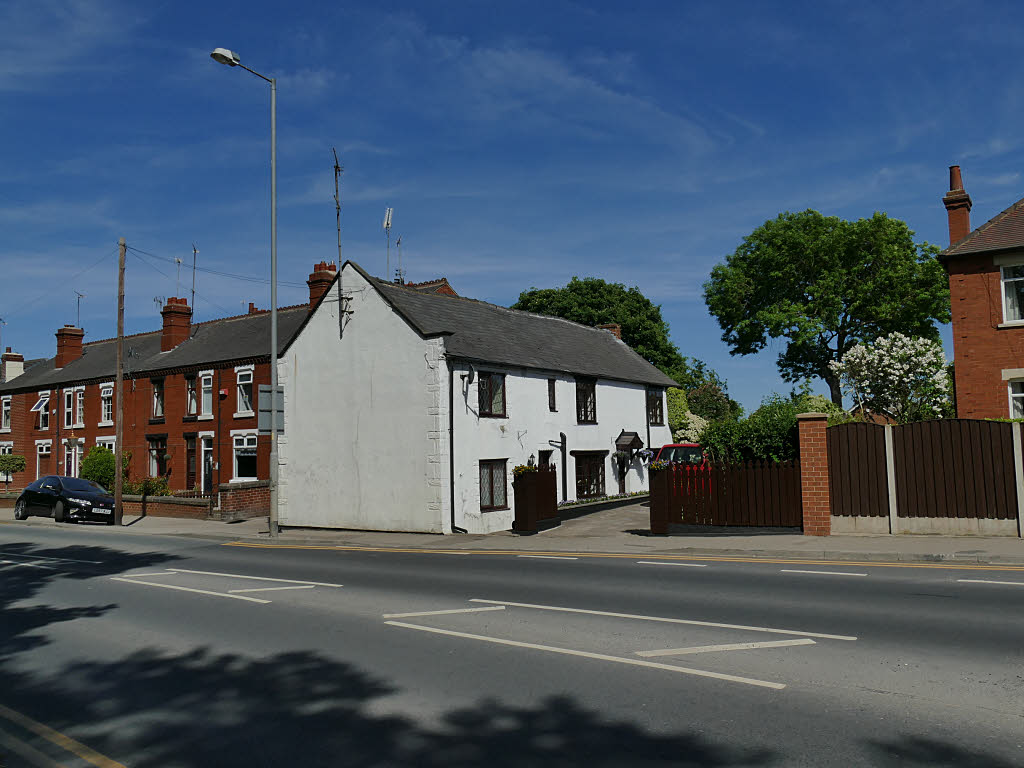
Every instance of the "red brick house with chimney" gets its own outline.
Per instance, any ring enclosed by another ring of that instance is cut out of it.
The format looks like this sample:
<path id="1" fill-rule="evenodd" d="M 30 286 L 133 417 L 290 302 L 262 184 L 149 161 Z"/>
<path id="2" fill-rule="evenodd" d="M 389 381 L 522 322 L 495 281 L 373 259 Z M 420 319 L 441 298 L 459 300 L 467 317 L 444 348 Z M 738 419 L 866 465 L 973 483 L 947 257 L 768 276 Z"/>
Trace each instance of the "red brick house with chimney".
<path id="1" fill-rule="evenodd" d="M 950 189 L 942 200 L 948 212 L 950 246 L 939 255 L 949 275 L 953 332 L 957 413 L 959 418 L 1024 418 L 1024 198 L 1018 201 L 972 232 L 970 222 L 971 199 L 964 189 L 959 166 L 950 166 Z"/>
<path id="2" fill-rule="evenodd" d="M 261 481 L 269 478 L 269 437 L 257 433 L 258 386 L 270 383 L 269 358 L 270 312 L 251 305 L 247 314 L 194 324 L 186 298 L 171 297 L 162 310 L 162 329 L 124 338 L 124 402 L 123 449 L 131 452 L 130 478 L 166 476 L 172 489 L 213 493 L 219 485 Z M 0 452 L 25 455 L 28 467 L 11 478 L 11 489 L 19 489 L 46 474 L 77 475 L 85 453 L 95 444 L 113 448 L 115 431 L 114 381 L 116 370 L 116 338 L 83 343 L 84 330 L 68 325 L 57 330 L 55 357 L 29 361 L 7 348 L 0 371 Z M 279 349 L 284 349 L 336 276 L 337 265 L 319 262 L 308 277 L 309 303 L 278 310 Z M 455 294 L 445 279 L 408 286 L 420 292 Z"/>

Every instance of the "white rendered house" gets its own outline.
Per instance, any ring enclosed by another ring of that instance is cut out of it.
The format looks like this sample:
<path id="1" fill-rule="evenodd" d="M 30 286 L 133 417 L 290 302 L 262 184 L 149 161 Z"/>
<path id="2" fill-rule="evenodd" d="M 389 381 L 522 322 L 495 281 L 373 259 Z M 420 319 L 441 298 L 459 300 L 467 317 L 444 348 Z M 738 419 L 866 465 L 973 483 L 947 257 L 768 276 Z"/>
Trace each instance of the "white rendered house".
<path id="1" fill-rule="evenodd" d="M 427 294 L 372 278 L 353 262 L 347 262 L 279 359 L 279 380 L 285 392 L 285 432 L 280 438 L 279 520 L 281 525 L 375 530 L 483 533 L 511 528 L 514 517 L 511 468 L 530 460 L 555 466 L 560 500 L 647 490 L 646 468 L 632 458 L 622 478 L 614 459 L 617 444 L 634 432 L 646 448 L 672 442 L 665 415 L 664 388 L 675 383 L 608 331 L 454 296 Z"/>

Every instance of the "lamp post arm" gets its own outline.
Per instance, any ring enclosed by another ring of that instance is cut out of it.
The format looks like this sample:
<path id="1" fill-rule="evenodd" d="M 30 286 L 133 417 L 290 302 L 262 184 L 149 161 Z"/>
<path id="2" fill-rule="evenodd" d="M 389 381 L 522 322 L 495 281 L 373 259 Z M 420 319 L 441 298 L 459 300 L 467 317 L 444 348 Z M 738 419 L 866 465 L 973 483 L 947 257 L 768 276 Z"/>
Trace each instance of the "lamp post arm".
<path id="1" fill-rule="evenodd" d="M 250 68 L 241 63 L 237 63 L 236 66 L 237 66 L 272 84 L 275 82 L 275 79 L 269 78 Z"/>

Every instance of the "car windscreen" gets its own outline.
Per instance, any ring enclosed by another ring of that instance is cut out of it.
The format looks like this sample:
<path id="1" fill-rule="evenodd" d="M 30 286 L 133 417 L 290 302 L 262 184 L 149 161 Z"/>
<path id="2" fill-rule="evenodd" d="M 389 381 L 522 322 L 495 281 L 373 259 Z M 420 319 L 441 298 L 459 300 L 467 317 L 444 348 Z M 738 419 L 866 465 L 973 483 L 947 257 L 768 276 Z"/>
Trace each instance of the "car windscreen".
<path id="1" fill-rule="evenodd" d="M 78 491 L 108 494 L 107 490 L 93 481 L 70 477 L 68 478 L 62 478 L 62 484 L 65 489 L 71 491 Z"/>
<path id="2" fill-rule="evenodd" d="M 690 464 L 700 464 L 703 460 L 703 453 L 701 448 L 697 446 L 675 446 L 664 449 L 662 459 L 670 462 Z"/>

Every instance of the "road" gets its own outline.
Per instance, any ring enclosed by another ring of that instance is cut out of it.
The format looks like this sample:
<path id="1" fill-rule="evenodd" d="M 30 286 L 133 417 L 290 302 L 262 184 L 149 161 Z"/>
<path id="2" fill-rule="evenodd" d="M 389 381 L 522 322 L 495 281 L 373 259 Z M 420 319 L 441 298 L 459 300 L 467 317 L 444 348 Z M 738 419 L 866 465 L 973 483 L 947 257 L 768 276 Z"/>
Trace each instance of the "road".
<path id="1" fill-rule="evenodd" d="M 0 766 L 19 766 L 437 766 L 986 766 L 1024 766 L 1024 568 L 890 566 L 647 556 L 597 557 L 244 546 L 184 537 L 129 535 L 100 526 L 0 524 Z"/>

